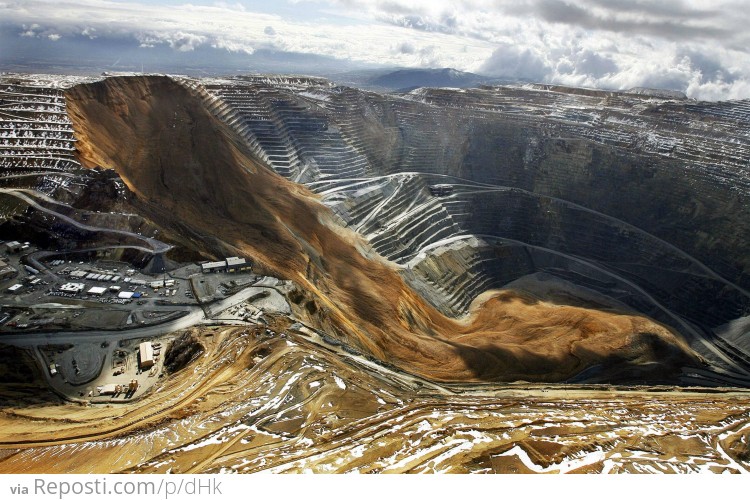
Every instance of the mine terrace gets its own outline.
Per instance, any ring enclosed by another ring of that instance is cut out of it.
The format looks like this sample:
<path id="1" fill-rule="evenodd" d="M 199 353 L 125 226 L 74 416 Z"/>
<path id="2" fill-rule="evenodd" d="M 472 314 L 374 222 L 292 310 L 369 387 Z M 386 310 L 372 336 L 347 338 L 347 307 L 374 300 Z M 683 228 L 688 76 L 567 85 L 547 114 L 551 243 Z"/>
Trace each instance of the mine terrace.
<path id="1" fill-rule="evenodd" d="M 530 84 L 457 89 L 425 88 L 384 94 L 342 86 L 323 78 L 265 75 L 222 78 L 127 74 L 103 77 L 2 74 L 0 86 L 0 472 L 350 472 L 749 472 L 750 402 L 750 101 L 704 102 L 646 90 L 616 92 Z"/>

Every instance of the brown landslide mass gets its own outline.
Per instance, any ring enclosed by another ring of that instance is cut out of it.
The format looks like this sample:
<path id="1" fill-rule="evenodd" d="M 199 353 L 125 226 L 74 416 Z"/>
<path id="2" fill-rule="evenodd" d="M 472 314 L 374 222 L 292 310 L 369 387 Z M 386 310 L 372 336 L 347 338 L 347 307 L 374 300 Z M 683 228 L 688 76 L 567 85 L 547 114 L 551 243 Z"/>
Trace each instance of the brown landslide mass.
<path id="1" fill-rule="evenodd" d="M 552 304 L 521 293 L 505 290 L 474 304 L 470 318 L 458 322 L 442 315 L 410 288 L 390 263 L 377 255 L 361 236 L 337 224 L 329 210 L 307 189 L 280 176 L 259 161 L 237 135 L 205 109 L 200 99 L 169 77 L 113 77 L 97 83 L 75 86 L 66 93 L 67 105 L 75 130 L 81 164 L 115 169 L 135 196 L 133 206 L 160 226 L 170 239 L 209 255 L 222 256 L 230 252 L 250 257 L 262 270 L 295 282 L 302 288 L 309 320 L 353 345 L 410 372 L 440 381 L 563 381 L 590 367 L 600 381 L 668 380 L 684 366 L 697 364 L 698 358 L 675 332 L 645 317 L 628 313 Z"/>

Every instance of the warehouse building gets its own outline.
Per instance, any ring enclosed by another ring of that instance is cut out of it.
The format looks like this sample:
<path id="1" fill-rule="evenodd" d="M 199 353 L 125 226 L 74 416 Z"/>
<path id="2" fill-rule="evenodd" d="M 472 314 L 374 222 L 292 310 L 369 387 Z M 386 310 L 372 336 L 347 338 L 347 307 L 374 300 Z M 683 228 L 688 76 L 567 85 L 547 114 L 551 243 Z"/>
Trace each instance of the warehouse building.
<path id="1" fill-rule="evenodd" d="M 151 342 L 143 342 L 139 344 L 139 367 L 141 371 L 149 370 L 154 364 L 154 356 L 153 347 Z"/>
<path id="2" fill-rule="evenodd" d="M 203 273 L 228 272 L 236 272 L 251 271 L 251 265 L 245 258 L 235 257 L 229 257 L 224 260 L 204 263 L 200 265 Z"/>
<path id="3" fill-rule="evenodd" d="M 11 241 L 6 243 L 5 242 L 6 251 L 9 253 L 17 253 L 21 250 L 22 246 L 20 242 L 16 241 Z"/>
<path id="4" fill-rule="evenodd" d="M 222 272 L 226 271 L 226 261 L 218 261 L 216 262 L 209 262 L 201 264 L 202 272 L 205 273 L 209 273 Z"/>
<path id="5" fill-rule="evenodd" d="M 233 257 L 227 257 L 226 262 L 227 272 L 236 272 L 251 271 L 251 265 L 247 262 L 245 258 Z"/>

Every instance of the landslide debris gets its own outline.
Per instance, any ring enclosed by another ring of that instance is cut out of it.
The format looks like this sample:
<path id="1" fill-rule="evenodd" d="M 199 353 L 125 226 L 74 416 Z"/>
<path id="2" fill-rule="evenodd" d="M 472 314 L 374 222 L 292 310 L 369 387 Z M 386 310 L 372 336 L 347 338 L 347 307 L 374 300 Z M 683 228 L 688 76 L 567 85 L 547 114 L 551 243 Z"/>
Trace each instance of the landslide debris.
<path id="1" fill-rule="evenodd" d="M 467 321 L 459 322 L 445 317 L 407 285 L 393 266 L 374 252 L 361 251 L 370 245 L 360 236 L 338 224 L 332 214 L 308 189 L 283 178 L 262 163 L 235 132 L 214 117 L 191 91 L 166 76 L 113 77 L 97 83 L 75 86 L 66 92 L 67 107 L 76 135 L 79 160 L 84 165 L 115 169 L 135 197 L 134 206 L 173 240 L 203 255 L 242 255 L 253 259 L 261 270 L 296 282 L 315 307 L 304 307 L 312 321 L 325 317 L 318 325 L 344 336 L 347 343 L 403 369 L 435 380 L 458 381 L 495 380 L 564 381 L 596 366 L 596 379 L 640 380 L 669 378 L 684 366 L 698 364 L 698 358 L 679 336 L 664 326 L 638 315 L 549 304 L 509 290 L 479 304 Z"/>
<path id="2" fill-rule="evenodd" d="M 192 330 L 187 330 L 178 336 L 175 340 L 171 342 L 165 353 L 164 366 L 169 374 L 180 371 L 205 352 L 205 348 L 198 338 L 196 331 Z"/>

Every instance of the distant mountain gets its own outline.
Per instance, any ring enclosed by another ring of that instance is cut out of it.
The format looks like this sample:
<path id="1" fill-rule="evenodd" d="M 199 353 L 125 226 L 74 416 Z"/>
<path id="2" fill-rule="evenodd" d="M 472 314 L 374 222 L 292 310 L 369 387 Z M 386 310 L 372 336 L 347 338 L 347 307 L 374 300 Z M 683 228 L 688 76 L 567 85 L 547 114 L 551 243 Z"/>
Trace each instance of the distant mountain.
<path id="1" fill-rule="evenodd" d="M 376 70 L 354 72 L 336 75 L 332 75 L 332 79 L 341 83 L 368 89 L 382 91 L 407 91 L 422 87 L 442 87 L 465 88 L 476 87 L 483 84 L 499 83 L 499 80 L 472 73 L 459 71 L 451 68 L 440 68 L 436 69 L 404 69 L 380 71 Z"/>

